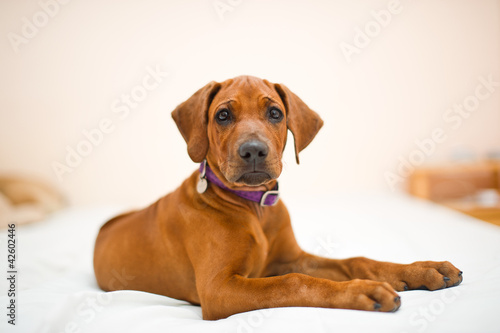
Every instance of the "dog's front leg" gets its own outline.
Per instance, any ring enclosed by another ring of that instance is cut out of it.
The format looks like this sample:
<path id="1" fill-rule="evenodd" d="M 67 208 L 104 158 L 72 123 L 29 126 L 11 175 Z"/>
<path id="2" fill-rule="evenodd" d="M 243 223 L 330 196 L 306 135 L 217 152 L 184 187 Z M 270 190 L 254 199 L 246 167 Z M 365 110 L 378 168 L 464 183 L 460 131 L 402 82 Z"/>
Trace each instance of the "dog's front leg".
<path id="1" fill-rule="evenodd" d="M 293 271 L 336 281 L 344 281 L 354 279 L 366 279 L 389 283 L 395 290 L 399 291 L 417 289 L 422 289 L 435 290 L 458 285 L 462 282 L 462 272 L 453 265 L 447 261 L 441 262 L 426 261 L 416 262 L 409 264 L 398 264 L 387 262 L 381 262 L 362 257 L 339 260 L 324 258 L 303 252 L 295 261 L 287 264 L 285 268 L 288 272 Z"/>
<path id="2" fill-rule="evenodd" d="M 298 306 L 353 309 L 375 311 L 394 311 L 400 307 L 400 297 L 388 283 L 358 279 L 340 282 L 299 273 L 293 273 L 276 276 L 266 276 L 267 267 L 265 263 L 267 247 L 260 242 L 264 239 L 250 231 L 248 225 L 239 225 L 234 222 L 224 226 L 232 228 L 230 233 L 213 223 L 198 224 L 198 228 L 192 230 L 191 236 L 201 241 L 187 243 L 188 253 L 192 261 L 195 274 L 196 291 L 202 308 L 203 318 L 211 320 L 225 318 L 233 314 L 265 308 Z M 294 253 L 299 254 L 301 249 L 297 247 Z"/>
<path id="3" fill-rule="evenodd" d="M 213 320 L 224 318 L 237 313 L 266 308 L 299 306 L 304 307 L 314 307 L 337 308 L 377 311 L 396 311 L 400 305 L 400 298 L 389 284 L 373 281 L 359 279 L 342 282 L 336 282 L 297 273 L 292 273 L 281 276 L 258 278 L 249 278 L 236 274 L 198 284 L 202 310 L 204 319 Z"/>

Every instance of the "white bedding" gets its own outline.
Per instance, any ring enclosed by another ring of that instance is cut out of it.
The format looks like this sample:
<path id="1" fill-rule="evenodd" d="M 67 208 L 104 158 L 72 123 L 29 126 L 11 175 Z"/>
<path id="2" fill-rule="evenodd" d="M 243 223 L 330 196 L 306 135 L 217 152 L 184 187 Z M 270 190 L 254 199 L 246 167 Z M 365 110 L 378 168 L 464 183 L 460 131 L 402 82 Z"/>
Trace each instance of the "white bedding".
<path id="1" fill-rule="evenodd" d="M 92 257 L 94 240 L 101 223 L 122 209 L 118 207 L 71 208 L 58 213 L 41 223 L 18 227 L 18 290 L 16 327 L 6 323 L 7 279 L 1 279 L 0 300 L 2 310 L 0 326 L 2 332 L 239 332 L 500 332 L 500 228 L 431 204 L 402 196 L 391 195 L 359 194 L 318 198 L 284 199 L 291 213 L 296 236 L 303 249 L 325 256 L 340 258 L 363 255 L 374 259 L 406 263 L 418 260 L 449 260 L 464 272 L 464 282 L 458 287 L 433 292 L 423 291 L 401 292 L 402 306 L 396 313 L 379 313 L 333 309 L 309 308 L 283 308 L 262 310 L 239 314 L 217 321 L 202 321 L 200 308 L 175 299 L 136 291 L 103 292 L 97 287 L 92 270 Z M 6 267 L 6 231 L 1 231 L 0 236 L 1 267 Z"/>

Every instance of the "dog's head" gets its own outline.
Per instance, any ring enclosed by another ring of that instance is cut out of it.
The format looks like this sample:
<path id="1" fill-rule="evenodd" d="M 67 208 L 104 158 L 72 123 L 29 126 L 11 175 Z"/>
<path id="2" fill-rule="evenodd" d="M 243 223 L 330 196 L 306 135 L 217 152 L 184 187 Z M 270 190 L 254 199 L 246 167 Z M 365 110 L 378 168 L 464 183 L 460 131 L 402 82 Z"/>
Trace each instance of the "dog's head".
<path id="1" fill-rule="evenodd" d="M 236 187 L 258 186 L 268 183 L 280 175 L 282 168 L 281 161 L 287 138 L 287 128 L 294 135 L 296 160 L 299 164 L 298 155 L 313 139 L 323 124 L 321 118 L 283 84 L 275 84 L 252 76 L 240 76 L 220 83 L 211 82 L 199 90 L 186 101 L 179 105 L 171 114 L 188 146 L 188 153 L 193 161 L 200 162 L 205 159 L 218 176 L 222 175 L 227 182 Z"/>

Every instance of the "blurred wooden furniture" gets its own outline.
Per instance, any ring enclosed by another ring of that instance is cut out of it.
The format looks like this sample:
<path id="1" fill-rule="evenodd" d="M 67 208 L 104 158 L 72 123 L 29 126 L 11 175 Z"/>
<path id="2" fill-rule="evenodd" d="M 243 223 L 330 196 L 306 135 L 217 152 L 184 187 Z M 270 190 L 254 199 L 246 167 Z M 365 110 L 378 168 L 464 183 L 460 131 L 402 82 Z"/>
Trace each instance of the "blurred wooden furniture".
<path id="1" fill-rule="evenodd" d="M 500 226 L 500 161 L 484 161 L 486 162 L 468 163 L 458 163 L 434 167 L 424 167 L 416 169 L 412 175 L 408 178 L 408 190 L 410 194 L 422 198 L 441 204 L 469 215 Z"/>

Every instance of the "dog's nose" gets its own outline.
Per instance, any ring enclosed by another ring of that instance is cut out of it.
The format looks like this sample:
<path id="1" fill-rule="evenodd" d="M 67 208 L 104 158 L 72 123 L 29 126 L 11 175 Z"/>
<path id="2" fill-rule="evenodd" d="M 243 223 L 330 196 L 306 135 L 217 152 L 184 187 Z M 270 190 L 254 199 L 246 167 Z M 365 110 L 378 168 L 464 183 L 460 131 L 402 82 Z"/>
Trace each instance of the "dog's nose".
<path id="1" fill-rule="evenodd" d="M 260 141 L 252 140 L 253 141 L 248 141 L 242 144 L 239 149 L 239 154 L 243 160 L 249 163 L 252 162 L 261 162 L 267 157 L 268 153 L 268 148 L 266 144 Z"/>

